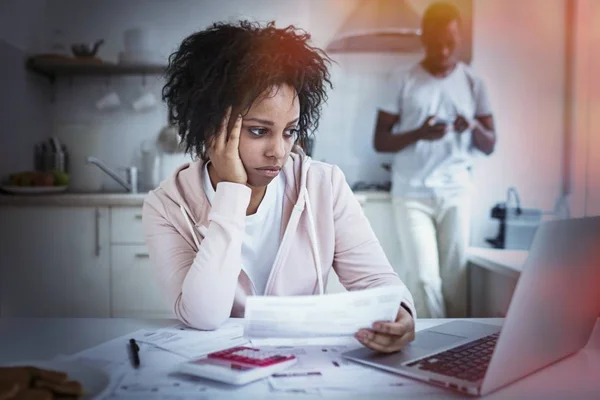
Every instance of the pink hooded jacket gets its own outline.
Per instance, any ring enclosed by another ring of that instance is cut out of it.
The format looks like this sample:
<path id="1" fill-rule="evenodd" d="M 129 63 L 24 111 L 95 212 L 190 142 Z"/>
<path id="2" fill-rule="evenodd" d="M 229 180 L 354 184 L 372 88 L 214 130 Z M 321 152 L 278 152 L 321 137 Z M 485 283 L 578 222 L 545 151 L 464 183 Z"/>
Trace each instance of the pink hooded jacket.
<path id="1" fill-rule="evenodd" d="M 230 317 L 243 317 L 246 296 L 254 295 L 253 284 L 241 266 L 241 251 L 245 228 L 246 210 L 250 200 L 251 189 L 244 185 L 225 182 L 218 183 L 212 208 L 203 189 L 203 162 L 197 161 L 180 167 L 171 178 L 167 179 L 147 196 L 143 210 L 143 224 L 150 257 L 169 302 L 178 318 L 191 327 L 207 330 L 216 329 Z M 359 204 L 338 167 L 312 160 L 300 152 L 291 154 L 282 171 L 286 179 L 280 246 L 265 288 L 265 295 L 274 296 L 323 294 L 330 268 L 334 268 L 343 286 L 350 291 L 387 285 L 397 285 L 403 297 L 402 304 L 416 317 L 411 294 L 391 267 Z"/>

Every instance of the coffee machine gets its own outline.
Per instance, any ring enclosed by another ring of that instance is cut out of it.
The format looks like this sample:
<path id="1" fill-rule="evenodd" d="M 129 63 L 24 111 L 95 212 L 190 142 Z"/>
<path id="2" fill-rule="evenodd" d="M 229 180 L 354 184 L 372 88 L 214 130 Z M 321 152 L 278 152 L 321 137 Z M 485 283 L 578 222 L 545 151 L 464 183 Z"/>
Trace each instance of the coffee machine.
<path id="1" fill-rule="evenodd" d="M 498 203 L 491 209 L 491 218 L 499 220 L 499 230 L 497 236 L 493 238 L 487 238 L 485 241 L 495 248 L 501 249 L 528 250 L 532 242 L 534 234 L 542 219 L 542 211 L 539 209 L 530 209 L 522 208 L 517 188 L 511 187 L 507 191 L 507 197 L 505 202 Z M 511 198 L 514 199 L 514 204 L 511 204 Z"/>

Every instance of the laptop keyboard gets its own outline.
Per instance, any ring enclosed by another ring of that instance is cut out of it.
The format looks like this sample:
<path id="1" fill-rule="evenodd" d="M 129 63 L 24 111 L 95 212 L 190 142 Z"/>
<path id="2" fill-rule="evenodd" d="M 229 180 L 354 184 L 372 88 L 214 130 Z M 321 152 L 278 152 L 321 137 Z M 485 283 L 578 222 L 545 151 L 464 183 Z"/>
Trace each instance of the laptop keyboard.
<path id="1" fill-rule="evenodd" d="M 447 376 L 474 382 L 483 379 L 500 333 L 496 333 L 466 344 L 408 364 L 406 366 L 415 366 L 424 371 L 428 371 Z"/>

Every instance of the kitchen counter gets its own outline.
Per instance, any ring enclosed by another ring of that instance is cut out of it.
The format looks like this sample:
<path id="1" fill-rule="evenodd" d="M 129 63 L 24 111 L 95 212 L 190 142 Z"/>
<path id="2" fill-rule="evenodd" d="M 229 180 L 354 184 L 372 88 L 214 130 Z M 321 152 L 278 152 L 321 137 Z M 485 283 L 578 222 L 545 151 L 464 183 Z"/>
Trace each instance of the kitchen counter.
<path id="1" fill-rule="evenodd" d="M 147 193 L 139 193 L 135 194 L 125 193 L 62 193 L 60 194 L 36 195 L 0 195 L 0 206 L 51 206 L 74 207 L 87 207 L 122 206 L 142 206 Z"/>
<path id="2" fill-rule="evenodd" d="M 528 255 L 528 251 L 524 250 L 511 250 L 488 248 L 470 247 L 468 251 L 468 258 L 469 262 L 487 270 L 512 278 L 518 278 L 522 272 L 523 266 Z"/>
<path id="3" fill-rule="evenodd" d="M 128 193 L 62 193 L 60 194 L 36 195 L 20 195 L 0 194 L 0 206 L 63 206 L 67 207 L 92 206 L 142 206 L 147 193 L 130 194 Z M 390 201 L 391 197 L 389 192 L 379 191 L 355 191 L 355 195 L 359 202 L 363 204 L 368 201 Z"/>
<path id="4" fill-rule="evenodd" d="M 355 196 L 359 202 L 359 203 L 363 204 L 368 201 L 375 201 L 384 202 L 391 201 L 391 196 L 390 192 L 386 191 L 354 191 Z"/>

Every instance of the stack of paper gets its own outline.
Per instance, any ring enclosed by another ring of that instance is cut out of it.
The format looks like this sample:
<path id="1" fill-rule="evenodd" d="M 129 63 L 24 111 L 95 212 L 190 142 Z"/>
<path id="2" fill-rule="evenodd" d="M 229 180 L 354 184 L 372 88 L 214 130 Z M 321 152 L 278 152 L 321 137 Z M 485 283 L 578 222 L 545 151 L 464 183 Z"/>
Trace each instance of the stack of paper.
<path id="1" fill-rule="evenodd" d="M 190 328 L 182 324 L 177 325 L 173 327 L 165 328 L 154 331 L 146 331 L 139 335 L 134 336 L 136 341 L 146 343 L 182 356 L 189 359 L 194 358 L 198 358 L 211 352 L 221 350 L 232 347 L 244 345 L 250 343 L 243 335 L 243 324 L 238 321 L 234 322 L 230 320 L 217 330 L 213 331 L 201 331 Z"/>

